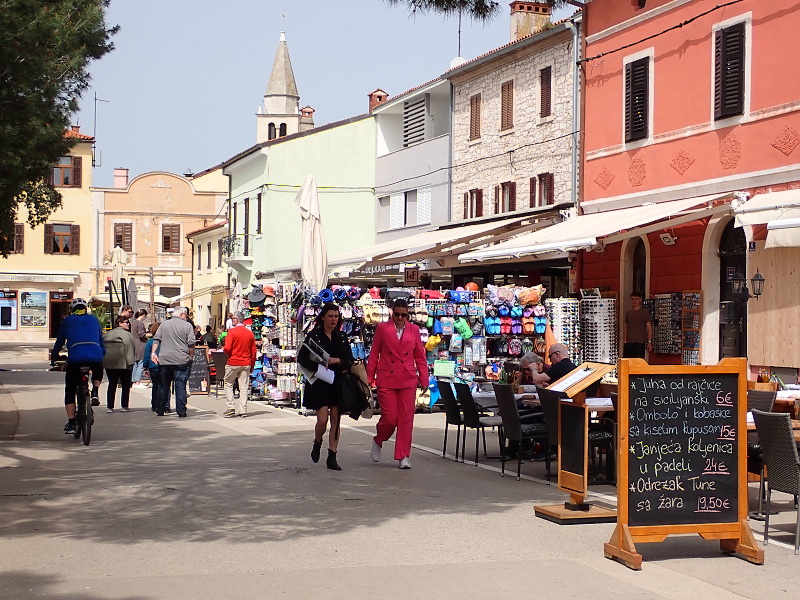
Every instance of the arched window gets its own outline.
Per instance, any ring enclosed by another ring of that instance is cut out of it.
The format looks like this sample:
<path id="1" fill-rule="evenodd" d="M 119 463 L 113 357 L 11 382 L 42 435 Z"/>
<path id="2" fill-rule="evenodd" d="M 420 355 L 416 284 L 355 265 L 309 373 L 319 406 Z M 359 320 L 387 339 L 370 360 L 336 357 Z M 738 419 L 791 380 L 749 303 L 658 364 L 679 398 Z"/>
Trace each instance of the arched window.
<path id="1" fill-rule="evenodd" d="M 280 132 L 280 137 L 283 137 L 287 135 L 287 127 L 285 123 L 281 123 L 280 125 L 279 134 Z"/>
<path id="2" fill-rule="evenodd" d="M 271 140 L 276 138 L 276 128 L 274 123 L 269 123 L 268 126 L 268 140 Z"/>

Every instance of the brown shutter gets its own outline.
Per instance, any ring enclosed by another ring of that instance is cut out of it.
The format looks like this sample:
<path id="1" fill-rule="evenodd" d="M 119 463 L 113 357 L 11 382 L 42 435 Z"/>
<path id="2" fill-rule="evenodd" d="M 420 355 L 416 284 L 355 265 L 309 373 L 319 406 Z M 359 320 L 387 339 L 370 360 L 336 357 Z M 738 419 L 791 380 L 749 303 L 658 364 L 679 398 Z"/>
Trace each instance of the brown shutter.
<path id="1" fill-rule="evenodd" d="M 223 256 L 222 247 L 222 239 L 218 239 L 217 242 L 217 267 L 222 267 L 222 254 Z"/>
<path id="2" fill-rule="evenodd" d="M 133 223 L 124 223 L 123 226 L 123 249 L 127 252 L 133 252 L 132 243 L 132 233 Z"/>
<path id="3" fill-rule="evenodd" d="M 475 191 L 477 196 L 476 200 L 476 204 L 475 217 L 483 217 L 483 189 Z"/>
<path id="4" fill-rule="evenodd" d="M 502 84 L 501 89 L 501 130 L 506 130 L 511 128 L 514 126 L 513 113 L 513 80 Z"/>
<path id="5" fill-rule="evenodd" d="M 15 223 L 14 245 L 13 252 L 20 254 L 24 252 L 24 223 Z"/>
<path id="6" fill-rule="evenodd" d="M 257 196 L 257 226 L 256 233 L 261 235 L 262 231 L 262 194 L 259 193 Z"/>
<path id="7" fill-rule="evenodd" d="M 474 96 L 470 100 L 470 121 L 469 140 L 479 139 L 481 136 L 481 97 L 479 94 Z"/>
<path id="8" fill-rule="evenodd" d="M 517 211 L 516 198 L 516 182 L 509 182 L 509 211 Z"/>
<path id="9" fill-rule="evenodd" d="M 494 214 L 498 214 L 501 212 L 500 207 L 500 194 L 501 190 L 500 186 L 494 186 Z"/>
<path id="10" fill-rule="evenodd" d="M 529 204 L 530 208 L 536 207 L 536 178 L 532 176 L 529 180 Z"/>
<path id="11" fill-rule="evenodd" d="M 78 156 L 73 156 L 72 159 L 72 187 L 82 187 L 82 157 Z"/>
<path id="12" fill-rule="evenodd" d="M 207 244 L 207 265 L 206 267 L 209 271 L 211 268 L 212 245 L 212 244 L 211 240 Z"/>
<path id="13" fill-rule="evenodd" d="M 249 204 L 249 198 L 245 198 L 243 203 L 244 217 L 244 234 L 247 235 L 250 233 L 250 225 L 249 227 L 250 220 L 249 213 L 250 215 Z"/>
<path id="14" fill-rule="evenodd" d="M 649 56 L 627 64 L 625 70 L 625 141 L 629 142 L 647 138 L 648 134 L 649 90 Z"/>
<path id="15" fill-rule="evenodd" d="M 469 217 L 469 193 L 465 191 L 464 196 L 464 200 L 463 217 L 466 221 Z"/>
<path id="16" fill-rule="evenodd" d="M 54 233 L 53 224 L 47 223 L 44 227 L 44 254 L 53 254 L 54 237 Z"/>
<path id="17" fill-rule="evenodd" d="M 731 116 L 743 114 L 744 110 L 744 80 L 745 24 L 742 22 L 722 30 L 718 30 L 715 35 L 715 78 L 714 83 L 715 97 L 714 102 L 715 120 Z"/>
<path id="18" fill-rule="evenodd" d="M 551 99 L 552 81 L 552 68 L 549 66 L 540 70 L 540 117 L 547 117 L 551 115 L 552 97 Z"/>
<path id="19" fill-rule="evenodd" d="M 122 247 L 123 241 L 122 243 L 123 234 L 122 225 L 124 224 L 119 223 L 115 223 L 114 228 L 113 247 L 118 247 L 116 246 Z"/>
<path id="20" fill-rule="evenodd" d="M 180 251 L 180 226 L 173 224 L 171 227 L 171 237 L 170 241 L 171 249 L 170 251 L 176 253 Z"/>
<path id="21" fill-rule="evenodd" d="M 554 204 L 554 173 L 546 173 L 547 183 L 547 204 L 550 205 Z"/>
<path id="22" fill-rule="evenodd" d="M 73 223 L 70 227 L 70 254 L 75 255 L 80 254 L 80 226 Z"/>

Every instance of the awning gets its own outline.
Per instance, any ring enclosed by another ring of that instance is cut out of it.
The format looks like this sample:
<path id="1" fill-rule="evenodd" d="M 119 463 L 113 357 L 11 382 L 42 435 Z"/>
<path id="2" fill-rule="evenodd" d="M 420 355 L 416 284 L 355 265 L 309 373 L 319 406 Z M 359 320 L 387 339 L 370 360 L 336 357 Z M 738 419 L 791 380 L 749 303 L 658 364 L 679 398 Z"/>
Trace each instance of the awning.
<path id="1" fill-rule="evenodd" d="M 714 195 L 666 202 L 578 216 L 545 228 L 524 234 L 508 241 L 460 255 L 459 262 L 472 262 L 493 259 L 505 259 L 550 252 L 589 249 L 597 245 L 603 237 L 606 244 L 644 233 L 636 228 L 668 218 L 691 208 L 727 197 L 727 195 Z M 725 204 L 702 211 L 696 211 L 670 222 L 671 226 L 706 216 L 712 213 L 728 210 L 729 206 Z M 660 224 L 656 230 L 668 225 Z"/>
<path id="2" fill-rule="evenodd" d="M 765 248 L 775 248 L 800 247 L 800 218 L 791 218 L 789 219 L 782 219 L 771 221 L 767 225 L 767 234 Z"/>
<path id="3" fill-rule="evenodd" d="M 180 301 L 180 300 L 193 298 L 202 295 L 209 293 L 211 294 L 220 293 L 224 293 L 226 287 L 222 285 L 215 285 L 213 286 L 209 286 L 202 288 L 196 289 L 176 297 L 172 298 L 172 302 Z"/>
<path id="4" fill-rule="evenodd" d="M 796 219 L 800 218 L 800 190 L 785 190 L 787 191 L 765 193 L 754 196 L 734 210 L 736 226 L 765 224 L 777 220 Z"/>

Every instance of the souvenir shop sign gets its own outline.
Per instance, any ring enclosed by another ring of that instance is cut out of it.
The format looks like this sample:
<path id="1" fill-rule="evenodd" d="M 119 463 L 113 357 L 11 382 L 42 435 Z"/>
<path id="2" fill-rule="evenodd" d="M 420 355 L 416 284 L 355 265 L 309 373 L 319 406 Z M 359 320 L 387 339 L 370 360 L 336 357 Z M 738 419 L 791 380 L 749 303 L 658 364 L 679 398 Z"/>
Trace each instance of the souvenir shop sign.
<path id="1" fill-rule="evenodd" d="M 419 284 L 420 271 L 419 267 L 406 267 L 404 271 L 404 281 L 405 285 L 410 286 L 415 286 Z"/>
<path id="2" fill-rule="evenodd" d="M 606 557 L 618 559 L 631 568 L 640 569 L 642 558 L 635 548 L 635 542 L 658 542 L 673 534 L 697 533 L 705 539 L 719 539 L 722 552 L 743 554 L 749 562 L 764 563 L 764 554 L 755 541 L 747 521 L 746 372 L 746 358 L 728 358 L 713 366 L 651 366 L 639 359 L 621 359 L 619 367 L 618 426 L 618 524 L 612 538 L 604 547 Z"/>

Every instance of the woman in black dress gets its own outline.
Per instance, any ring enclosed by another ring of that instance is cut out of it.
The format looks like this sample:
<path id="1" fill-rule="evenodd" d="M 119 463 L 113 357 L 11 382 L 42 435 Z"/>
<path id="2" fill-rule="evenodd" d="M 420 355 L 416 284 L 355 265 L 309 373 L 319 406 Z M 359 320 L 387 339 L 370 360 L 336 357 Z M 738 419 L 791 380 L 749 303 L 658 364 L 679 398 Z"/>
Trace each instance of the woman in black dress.
<path id="1" fill-rule="evenodd" d="M 319 346 L 330 355 L 327 365 L 335 374 L 333 385 L 318 378 L 313 384 L 306 382 L 303 395 L 303 407 L 316 411 L 317 419 L 311 457 L 314 463 L 319 461 L 323 435 L 325 434 L 329 420 L 331 426 L 328 455 L 326 463 L 328 469 L 341 470 L 336 457 L 339 441 L 340 425 L 341 371 L 351 366 L 353 362 L 350 346 L 346 337 L 340 330 L 342 320 L 338 305 L 328 302 L 322 308 L 316 320 L 314 329 L 307 335 L 298 355 L 298 363 L 309 371 L 316 372 L 318 365 L 312 358 L 308 346 L 314 347 Z"/>

